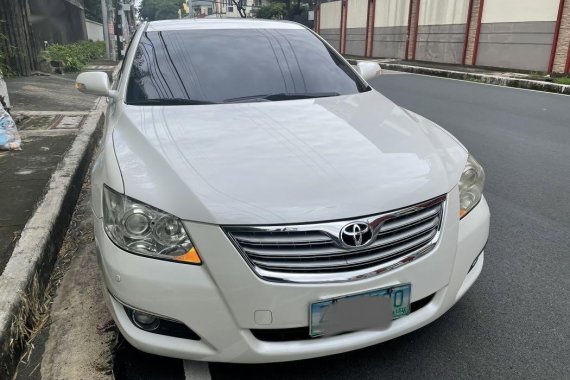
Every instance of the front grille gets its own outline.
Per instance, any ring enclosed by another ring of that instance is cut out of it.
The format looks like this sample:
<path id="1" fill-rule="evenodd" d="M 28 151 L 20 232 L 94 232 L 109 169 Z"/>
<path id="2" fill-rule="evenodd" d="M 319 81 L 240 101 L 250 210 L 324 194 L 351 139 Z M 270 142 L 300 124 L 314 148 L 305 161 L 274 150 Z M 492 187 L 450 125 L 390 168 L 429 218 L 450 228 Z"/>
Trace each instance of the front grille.
<path id="1" fill-rule="evenodd" d="M 427 253 L 437 242 L 442 221 L 445 201 L 445 195 L 423 203 L 391 212 L 358 219 L 327 223 L 260 227 L 242 226 L 223 227 L 233 242 L 257 274 L 266 279 L 296 282 L 314 282 L 361 278 L 367 269 L 374 268 L 377 274 L 388 269 L 379 270 L 378 266 L 404 258 L 412 260 L 418 256 Z M 372 229 L 372 237 L 366 245 L 359 247 L 349 247 L 341 236 L 341 232 L 346 225 L 360 221 Z M 346 272 L 356 272 L 353 276 L 347 277 Z M 335 277 L 334 273 L 345 273 Z"/>

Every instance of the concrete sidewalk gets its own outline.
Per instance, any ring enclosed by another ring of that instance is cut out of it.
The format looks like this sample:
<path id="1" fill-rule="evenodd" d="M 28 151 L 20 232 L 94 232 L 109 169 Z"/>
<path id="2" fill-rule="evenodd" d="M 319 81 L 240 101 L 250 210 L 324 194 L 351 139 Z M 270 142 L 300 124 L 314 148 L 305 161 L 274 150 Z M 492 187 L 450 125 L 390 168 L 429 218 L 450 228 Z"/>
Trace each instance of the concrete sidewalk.
<path id="1" fill-rule="evenodd" d="M 90 161 L 103 122 L 104 98 L 79 94 L 73 85 L 77 74 L 7 78 L 7 82 L 12 108 L 22 139 L 22 151 L 0 152 L 0 378 L 9 374 L 18 358 L 18 346 L 22 338 L 15 330 L 14 323 L 26 323 L 29 316 L 24 309 L 34 302 L 33 297 L 42 297 L 42 289 L 53 265 L 55 254 L 60 246 Z M 97 62 L 97 66 L 86 70 L 98 69 L 113 73 L 117 67 L 115 62 Z"/>
<path id="2" fill-rule="evenodd" d="M 455 79 L 471 81 L 508 87 L 512 87 L 570 95 L 570 85 L 566 85 L 554 83 L 552 78 L 545 74 L 525 72 L 518 72 L 496 69 L 462 65 L 443 64 L 431 62 L 405 61 L 394 59 L 375 59 L 360 57 L 346 57 L 353 65 L 360 60 L 370 60 L 379 63 L 383 69 L 397 71 Z"/>
<path id="3" fill-rule="evenodd" d="M 21 231 L 35 209 L 36 205 L 43 195 L 45 187 L 63 156 L 70 147 L 81 128 L 89 112 L 95 106 L 96 96 L 80 96 L 73 86 L 76 74 L 7 78 L 7 84 L 11 99 L 13 116 L 19 121 L 18 126 L 22 139 L 22 151 L 0 151 L 0 276 L 10 256 L 11 251 Z"/>

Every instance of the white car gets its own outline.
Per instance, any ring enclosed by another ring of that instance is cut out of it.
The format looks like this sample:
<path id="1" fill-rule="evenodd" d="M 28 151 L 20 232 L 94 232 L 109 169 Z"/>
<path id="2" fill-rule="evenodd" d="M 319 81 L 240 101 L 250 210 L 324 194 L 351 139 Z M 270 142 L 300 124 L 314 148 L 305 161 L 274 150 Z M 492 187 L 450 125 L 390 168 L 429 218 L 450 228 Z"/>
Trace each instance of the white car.
<path id="1" fill-rule="evenodd" d="M 436 124 L 396 105 L 366 83 L 381 71 L 377 63 L 361 62 L 354 68 L 325 41 L 304 26 L 288 22 L 241 20 L 173 20 L 142 24 L 134 37 L 113 88 L 104 73 L 82 73 L 76 81 L 80 91 L 109 97 L 104 139 L 92 173 L 92 207 L 95 220 L 95 237 L 105 288 L 105 300 L 122 334 L 132 345 L 146 352 L 183 359 L 246 363 L 289 361 L 339 353 L 381 343 L 417 329 L 439 318 L 463 296 L 481 273 L 489 226 L 490 211 L 483 195 L 484 171 L 462 144 Z"/>

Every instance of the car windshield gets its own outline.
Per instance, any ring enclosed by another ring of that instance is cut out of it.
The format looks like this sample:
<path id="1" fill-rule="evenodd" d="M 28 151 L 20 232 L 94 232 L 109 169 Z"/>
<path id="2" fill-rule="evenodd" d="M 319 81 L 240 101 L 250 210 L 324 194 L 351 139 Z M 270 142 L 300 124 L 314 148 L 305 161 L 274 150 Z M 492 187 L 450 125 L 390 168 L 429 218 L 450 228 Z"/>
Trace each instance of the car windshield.
<path id="1" fill-rule="evenodd" d="M 261 29 L 217 29 L 162 31 L 150 31 L 144 33 L 136 51 L 128 84 L 126 103 L 142 105 L 175 105 L 271 101 L 323 97 L 352 94 L 368 90 L 367 86 L 338 55 L 308 30 L 302 29 Z"/>

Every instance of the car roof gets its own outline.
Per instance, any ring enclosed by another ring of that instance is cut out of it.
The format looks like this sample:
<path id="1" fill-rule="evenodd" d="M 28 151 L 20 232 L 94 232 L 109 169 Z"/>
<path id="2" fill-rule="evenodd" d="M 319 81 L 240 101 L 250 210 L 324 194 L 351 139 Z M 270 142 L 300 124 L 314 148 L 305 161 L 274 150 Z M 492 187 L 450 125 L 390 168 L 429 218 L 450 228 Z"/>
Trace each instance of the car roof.
<path id="1" fill-rule="evenodd" d="M 180 19 L 174 20 L 153 21 L 148 23 L 147 31 L 159 31 L 182 30 L 211 29 L 304 29 L 304 26 L 294 22 L 273 20 L 245 19 Z"/>

